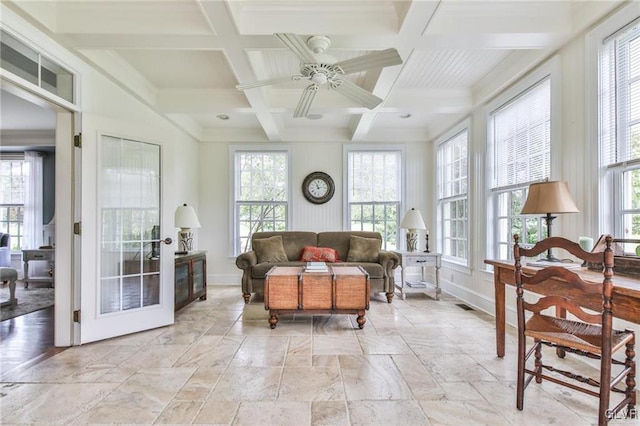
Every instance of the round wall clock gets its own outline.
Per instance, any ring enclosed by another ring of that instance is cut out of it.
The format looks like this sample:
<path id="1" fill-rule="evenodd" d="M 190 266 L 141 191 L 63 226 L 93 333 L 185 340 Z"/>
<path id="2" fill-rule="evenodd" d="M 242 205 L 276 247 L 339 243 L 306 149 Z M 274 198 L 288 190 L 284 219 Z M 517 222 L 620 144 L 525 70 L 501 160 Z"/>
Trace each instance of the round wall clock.
<path id="1" fill-rule="evenodd" d="M 312 203 L 317 204 L 322 204 L 328 202 L 333 197 L 335 190 L 335 185 L 333 180 L 327 173 L 317 171 L 311 173 L 305 177 L 302 186 L 303 193 L 306 199 Z"/>

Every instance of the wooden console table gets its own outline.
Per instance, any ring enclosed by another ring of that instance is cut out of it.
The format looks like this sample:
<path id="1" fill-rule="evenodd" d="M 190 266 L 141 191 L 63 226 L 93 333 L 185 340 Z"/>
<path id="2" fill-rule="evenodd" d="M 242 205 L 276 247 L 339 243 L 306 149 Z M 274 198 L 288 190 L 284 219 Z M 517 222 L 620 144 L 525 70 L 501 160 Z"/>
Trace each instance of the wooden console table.
<path id="1" fill-rule="evenodd" d="M 515 286 L 515 267 L 513 261 L 485 260 L 483 263 L 494 266 L 494 282 L 496 325 L 496 349 L 498 357 L 504 357 L 505 351 L 505 291 L 506 285 Z M 621 275 L 614 275 L 613 280 L 614 287 L 612 300 L 614 317 L 638 324 L 640 324 L 640 277 L 633 277 Z M 573 271 L 578 273 L 585 281 L 601 282 L 603 278 L 602 272 L 591 271 L 584 267 Z M 598 298 L 586 297 L 578 301 L 582 307 L 592 309 L 601 309 L 602 301 Z M 537 268 L 523 267 L 523 272 L 533 273 Z M 525 289 L 534 293 L 538 293 L 535 288 L 525 285 Z M 543 295 L 562 294 L 549 291 Z"/>
<path id="2" fill-rule="evenodd" d="M 181 255 L 176 255 L 175 260 L 175 303 L 174 307 L 176 311 L 190 303 L 196 299 L 207 300 L 206 265 L 206 251 L 192 251 L 187 254 Z"/>
<path id="3" fill-rule="evenodd" d="M 55 258 L 55 248 L 49 248 L 47 249 L 28 249 L 22 250 L 22 256 L 24 267 L 24 276 L 23 281 L 26 289 L 28 286 L 29 282 L 49 282 L 53 288 L 55 284 L 54 278 L 55 276 L 54 270 Z M 48 261 L 50 268 L 50 276 L 40 277 L 29 277 L 29 261 Z"/>

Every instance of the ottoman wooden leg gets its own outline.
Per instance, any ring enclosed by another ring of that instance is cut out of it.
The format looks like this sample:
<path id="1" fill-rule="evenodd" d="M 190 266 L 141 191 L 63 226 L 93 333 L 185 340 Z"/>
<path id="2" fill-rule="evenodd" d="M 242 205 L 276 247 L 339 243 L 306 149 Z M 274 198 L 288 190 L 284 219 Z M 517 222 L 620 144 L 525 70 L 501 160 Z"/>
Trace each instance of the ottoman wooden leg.
<path id="1" fill-rule="evenodd" d="M 249 303 L 251 295 L 250 293 L 243 293 L 244 303 L 247 304 Z"/>
<path id="2" fill-rule="evenodd" d="M 277 315 L 272 313 L 268 321 L 270 325 L 270 328 L 273 329 L 276 327 L 278 320 Z"/>
<path id="3" fill-rule="evenodd" d="M 365 312 L 364 310 L 359 310 L 357 314 L 358 315 L 357 320 L 358 326 L 361 330 L 363 328 L 365 323 L 366 323 Z"/>

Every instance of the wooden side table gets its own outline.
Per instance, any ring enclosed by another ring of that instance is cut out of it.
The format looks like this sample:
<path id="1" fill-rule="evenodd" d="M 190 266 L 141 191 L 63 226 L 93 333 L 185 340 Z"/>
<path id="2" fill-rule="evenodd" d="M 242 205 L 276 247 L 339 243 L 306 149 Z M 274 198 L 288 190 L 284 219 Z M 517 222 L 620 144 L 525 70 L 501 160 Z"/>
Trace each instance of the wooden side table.
<path id="1" fill-rule="evenodd" d="M 22 255 L 24 267 L 24 276 L 23 280 L 26 288 L 28 288 L 29 282 L 49 282 L 53 288 L 55 285 L 54 279 L 55 275 L 54 271 L 55 255 L 55 248 L 49 248 L 45 249 L 28 249 L 22 250 Z M 50 268 L 50 276 L 40 277 L 29 277 L 29 261 L 37 261 L 48 261 Z"/>
<path id="2" fill-rule="evenodd" d="M 395 286 L 400 292 L 402 299 L 406 299 L 407 289 L 408 285 L 405 279 L 405 269 L 408 267 L 421 267 L 421 272 L 420 291 L 428 285 L 425 280 L 425 267 L 435 267 L 435 299 L 439 300 L 441 291 L 439 283 L 439 270 L 441 266 L 441 253 L 427 253 L 418 251 L 414 252 L 400 251 L 394 251 L 400 257 L 401 279 L 400 284 L 396 283 Z"/>

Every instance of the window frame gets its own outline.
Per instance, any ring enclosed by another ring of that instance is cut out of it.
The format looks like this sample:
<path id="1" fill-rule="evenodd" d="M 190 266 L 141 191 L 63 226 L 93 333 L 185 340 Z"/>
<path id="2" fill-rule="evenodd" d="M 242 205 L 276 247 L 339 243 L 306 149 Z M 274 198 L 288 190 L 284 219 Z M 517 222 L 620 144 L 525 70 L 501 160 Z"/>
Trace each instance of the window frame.
<path id="1" fill-rule="evenodd" d="M 594 235 L 610 233 L 617 238 L 634 238 L 633 234 L 625 232 L 625 217 L 631 215 L 640 215 L 640 208 L 626 207 L 626 197 L 623 185 L 623 176 L 640 170 L 640 156 L 611 159 L 612 152 L 625 154 L 624 144 L 630 137 L 627 130 L 630 125 L 639 125 L 638 120 L 627 119 L 624 114 L 631 106 L 632 100 L 620 101 L 620 90 L 624 84 L 631 81 L 638 84 L 638 77 L 620 82 L 618 71 L 618 49 L 610 46 L 609 42 L 616 40 L 626 31 L 631 30 L 638 34 L 633 40 L 640 40 L 640 16 L 636 10 L 628 13 L 623 9 L 602 24 L 587 36 L 587 54 L 596 64 L 591 76 L 597 80 L 597 91 L 592 92 L 592 113 L 597 117 L 596 126 L 590 129 L 598 154 L 596 167 L 599 171 L 597 184 L 599 200 L 597 211 L 598 219 L 598 230 Z M 606 152 L 605 145 L 611 143 L 607 135 L 614 133 L 616 142 L 622 141 L 622 147 L 616 145 L 610 152 Z M 603 106 L 604 102 L 613 107 L 613 112 L 606 118 L 608 110 Z M 633 244 L 624 245 L 625 252 L 631 253 Z M 604 93 L 612 95 L 605 100 L 600 96 Z M 606 68 L 605 62 L 611 63 L 611 68 Z M 612 78 L 606 78 L 612 74 Z"/>
<path id="2" fill-rule="evenodd" d="M 270 146 L 248 144 L 250 145 L 232 145 L 229 150 L 230 162 L 232 170 L 232 175 L 230 193 L 230 227 L 229 244 L 230 252 L 229 257 L 234 258 L 243 252 L 240 246 L 240 241 L 238 215 L 238 204 L 237 195 L 239 180 L 239 172 L 237 169 L 237 155 L 244 153 L 255 153 L 273 154 L 280 153 L 286 155 L 286 202 L 280 202 L 269 201 L 265 203 L 255 200 L 243 201 L 247 204 L 285 204 L 285 230 L 291 229 L 292 217 L 291 200 L 292 191 L 291 184 L 291 153 L 288 145 L 278 144 L 268 145 Z"/>
<path id="3" fill-rule="evenodd" d="M 350 190 L 351 183 L 349 180 L 349 155 L 354 152 L 367 153 L 392 152 L 398 153 L 400 165 L 399 178 L 400 185 L 397 204 L 398 212 L 396 222 L 396 229 L 400 231 L 400 225 L 405 207 L 406 169 L 405 146 L 396 144 L 382 144 L 374 146 L 368 145 L 355 144 L 353 145 L 345 145 L 343 149 L 343 199 L 344 205 L 343 230 L 351 230 L 351 207 L 356 204 L 361 205 L 381 205 L 395 202 L 381 201 L 358 202 L 350 203 Z M 397 232 L 396 237 L 396 248 L 387 247 L 387 239 L 382 234 L 382 250 L 401 250 L 404 244 L 404 237 L 402 232 Z"/>
<path id="4" fill-rule="evenodd" d="M 23 181 L 23 203 L 12 203 L 0 204 L 0 208 L 7 209 L 7 221 L 2 221 L 1 223 L 6 223 L 6 232 L 11 235 L 11 245 L 19 248 L 16 250 L 11 250 L 12 255 L 21 253 L 21 249 L 24 236 L 23 234 L 24 230 L 24 209 L 25 203 L 24 201 L 26 181 Z M 28 166 L 23 153 L 2 153 L 1 156 L 0 161 L 5 162 L 22 162 L 22 178 L 28 178 L 28 171 L 25 176 L 24 169 Z M 13 221 L 9 220 L 9 209 L 13 208 L 22 209 L 22 213 L 23 221 Z M 10 223 L 18 223 L 19 234 L 15 235 L 10 232 L 11 230 Z"/>
<path id="5" fill-rule="evenodd" d="M 510 230 L 507 231 L 506 241 L 500 241 L 500 228 L 496 225 L 499 211 L 499 195 L 508 191 L 512 196 L 516 191 L 524 190 L 524 200 L 529 185 L 535 181 L 500 187 L 494 187 L 495 166 L 494 161 L 494 142 L 491 124 L 492 114 L 514 101 L 547 78 L 550 82 L 550 128 L 549 132 L 550 144 L 549 178 L 556 176 L 560 162 L 561 118 L 560 110 L 561 88 L 560 57 L 556 55 L 538 67 L 507 90 L 502 93 L 486 105 L 484 109 L 484 121 L 487 146 L 485 159 L 486 163 L 485 199 L 487 200 L 487 212 L 486 221 L 487 231 L 486 252 L 490 258 L 502 258 L 500 248 L 503 243 L 507 245 L 506 255 L 511 259 L 513 243 Z M 545 229 L 539 218 L 535 218 L 538 222 L 537 227 L 539 236 Z M 530 215 L 515 215 L 514 218 L 521 218 L 526 221 L 534 218 Z"/>
<path id="6" fill-rule="evenodd" d="M 471 136 L 471 120 L 468 118 L 457 125 L 453 127 L 439 138 L 435 141 L 436 148 L 437 208 L 437 222 L 438 236 L 436 241 L 438 250 L 442 255 L 443 260 L 449 262 L 468 268 L 470 267 L 472 259 L 472 251 L 470 233 L 470 183 L 469 176 L 470 168 Z M 451 143 L 463 133 L 466 133 L 466 190 L 464 193 L 446 196 L 443 193 L 443 186 L 446 175 L 445 168 L 448 164 L 441 164 L 441 157 L 444 146 Z M 450 239 L 447 236 L 444 210 L 445 206 L 452 202 L 457 202 L 463 200 L 466 202 L 466 218 L 464 219 L 466 231 L 466 257 L 451 256 L 445 253 L 445 240 Z"/>

